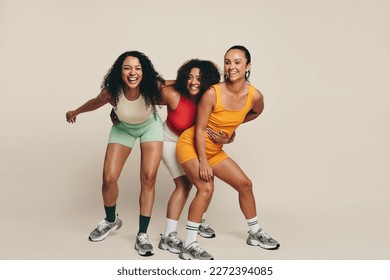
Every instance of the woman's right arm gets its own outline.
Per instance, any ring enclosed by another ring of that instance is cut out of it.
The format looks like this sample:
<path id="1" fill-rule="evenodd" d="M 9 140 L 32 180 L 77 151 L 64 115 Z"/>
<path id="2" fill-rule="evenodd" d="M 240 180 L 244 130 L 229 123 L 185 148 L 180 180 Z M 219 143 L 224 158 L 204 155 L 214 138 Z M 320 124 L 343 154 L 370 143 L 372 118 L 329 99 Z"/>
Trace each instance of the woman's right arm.
<path id="1" fill-rule="evenodd" d="M 215 91 L 212 87 L 203 94 L 203 95 L 198 105 L 197 114 L 197 118 L 195 128 L 195 147 L 198 155 L 199 165 L 199 175 L 201 179 L 207 182 L 213 179 L 213 172 L 212 168 L 208 162 L 205 146 L 206 144 L 206 130 L 210 114 L 214 106 L 215 100 Z"/>
<path id="2" fill-rule="evenodd" d="M 110 103 L 111 99 L 111 95 L 108 91 L 108 89 L 104 88 L 97 97 L 91 99 L 75 110 L 69 111 L 66 114 L 66 120 L 70 123 L 75 123 L 76 121 L 76 117 L 81 113 L 83 113 L 93 111 L 99 108 L 108 103 Z"/>

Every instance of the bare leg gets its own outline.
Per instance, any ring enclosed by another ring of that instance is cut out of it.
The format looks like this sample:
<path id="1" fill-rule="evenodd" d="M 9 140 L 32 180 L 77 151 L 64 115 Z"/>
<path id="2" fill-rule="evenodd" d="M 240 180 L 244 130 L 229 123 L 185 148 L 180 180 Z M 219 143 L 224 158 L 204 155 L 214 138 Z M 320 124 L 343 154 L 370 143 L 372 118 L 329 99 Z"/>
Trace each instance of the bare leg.
<path id="1" fill-rule="evenodd" d="M 179 219 L 185 204 L 188 198 L 192 185 L 189 181 L 186 176 L 181 176 L 174 179 L 175 185 L 175 189 L 170 198 L 168 202 L 167 211 L 167 218 L 178 221 Z"/>
<path id="2" fill-rule="evenodd" d="M 103 170 L 103 180 L 102 191 L 103 201 L 105 206 L 111 206 L 115 205 L 118 197 L 118 180 L 126 160 L 130 154 L 132 149 L 123 145 L 110 143 L 107 146 Z"/>
<path id="3" fill-rule="evenodd" d="M 237 163 L 230 158 L 227 158 L 213 167 L 213 171 L 216 176 L 234 188 L 238 192 L 239 196 L 239 201 L 240 207 L 246 219 L 250 219 L 256 216 L 256 205 L 254 196 L 252 188 L 252 183 L 251 181 L 237 164 Z"/>
<path id="4" fill-rule="evenodd" d="M 139 199 L 140 211 L 141 215 L 150 217 L 152 213 L 153 206 L 155 197 L 155 186 L 158 168 L 161 160 L 162 154 L 162 150 L 163 142 L 157 141 L 147 142 L 141 143 L 141 169 L 140 173 L 141 181 L 141 190 Z"/>
<path id="5" fill-rule="evenodd" d="M 199 164 L 198 159 L 193 159 L 182 164 L 182 166 L 190 182 L 196 186 L 197 190 L 196 194 L 190 206 L 188 216 L 188 220 L 196 223 L 200 223 L 203 215 L 206 211 L 208 207 L 211 200 L 214 189 L 214 181 L 206 182 L 199 178 Z"/>

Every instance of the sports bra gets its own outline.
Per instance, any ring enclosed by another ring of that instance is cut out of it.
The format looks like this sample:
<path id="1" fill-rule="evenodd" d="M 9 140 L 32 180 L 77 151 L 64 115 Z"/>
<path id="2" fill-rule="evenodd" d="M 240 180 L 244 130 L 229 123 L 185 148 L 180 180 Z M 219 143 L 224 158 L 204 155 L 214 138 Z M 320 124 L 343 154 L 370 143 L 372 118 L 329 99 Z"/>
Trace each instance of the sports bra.
<path id="1" fill-rule="evenodd" d="M 141 94 L 137 99 L 132 101 L 128 100 L 122 92 L 119 97 L 118 103 L 115 109 L 115 113 L 117 114 L 119 120 L 131 124 L 138 124 L 143 122 L 147 120 L 152 114 L 152 106 L 145 106 L 145 100 Z"/>

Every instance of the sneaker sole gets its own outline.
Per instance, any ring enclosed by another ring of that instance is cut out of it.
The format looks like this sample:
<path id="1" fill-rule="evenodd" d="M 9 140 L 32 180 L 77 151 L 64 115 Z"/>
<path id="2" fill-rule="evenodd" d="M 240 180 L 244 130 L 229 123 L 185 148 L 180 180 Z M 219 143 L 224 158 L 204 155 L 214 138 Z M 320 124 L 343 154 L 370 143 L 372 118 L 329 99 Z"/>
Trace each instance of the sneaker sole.
<path id="1" fill-rule="evenodd" d="M 137 244 L 135 244 L 135 248 L 138 252 L 139 255 L 145 257 L 154 255 L 154 252 L 152 251 L 145 251 L 141 250 Z"/>
<path id="2" fill-rule="evenodd" d="M 112 231 L 114 231 L 120 228 L 120 226 L 118 227 L 119 226 L 115 226 L 112 228 L 103 235 L 94 239 L 90 237 L 89 238 L 90 241 L 95 242 L 101 241 L 105 239 L 109 234 Z"/>
<path id="3" fill-rule="evenodd" d="M 274 250 L 279 248 L 280 246 L 280 244 L 275 245 L 277 246 L 267 245 L 263 244 L 257 240 L 252 239 L 248 239 L 247 242 L 248 245 L 254 246 L 258 246 L 264 249 L 270 250 Z"/>
<path id="4" fill-rule="evenodd" d="M 158 248 L 163 250 L 167 250 L 172 253 L 177 254 L 178 254 L 182 251 L 181 250 L 173 248 L 163 243 L 159 243 Z"/>
<path id="5" fill-rule="evenodd" d="M 202 260 L 200 259 L 196 259 L 191 256 L 191 255 L 184 253 L 181 252 L 179 255 L 179 258 L 185 260 Z M 212 259 L 206 259 L 209 260 L 214 260 L 214 258 L 210 258 Z"/>
<path id="6" fill-rule="evenodd" d="M 213 238 L 217 236 L 215 234 L 209 235 L 206 234 L 202 232 L 198 231 L 198 233 L 201 237 L 206 238 Z"/>

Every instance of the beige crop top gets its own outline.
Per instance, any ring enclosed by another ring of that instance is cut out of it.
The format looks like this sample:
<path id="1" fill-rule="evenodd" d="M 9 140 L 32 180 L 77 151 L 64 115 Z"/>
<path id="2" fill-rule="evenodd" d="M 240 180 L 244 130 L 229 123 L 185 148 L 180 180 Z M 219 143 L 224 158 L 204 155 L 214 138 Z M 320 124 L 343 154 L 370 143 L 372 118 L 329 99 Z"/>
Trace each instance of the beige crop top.
<path id="1" fill-rule="evenodd" d="M 131 124 L 138 124 L 143 122 L 147 120 L 152 114 L 152 106 L 146 107 L 144 99 L 141 94 L 137 100 L 131 101 L 126 98 L 122 92 L 119 97 L 118 103 L 115 111 L 120 121 L 125 122 Z"/>

